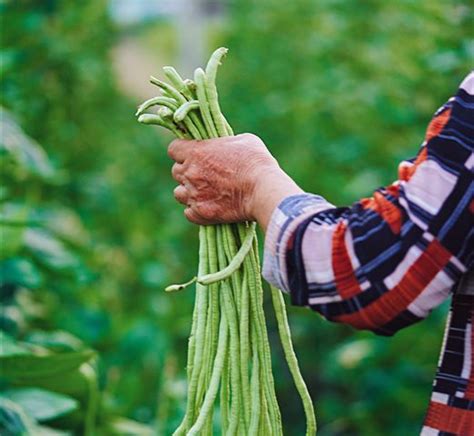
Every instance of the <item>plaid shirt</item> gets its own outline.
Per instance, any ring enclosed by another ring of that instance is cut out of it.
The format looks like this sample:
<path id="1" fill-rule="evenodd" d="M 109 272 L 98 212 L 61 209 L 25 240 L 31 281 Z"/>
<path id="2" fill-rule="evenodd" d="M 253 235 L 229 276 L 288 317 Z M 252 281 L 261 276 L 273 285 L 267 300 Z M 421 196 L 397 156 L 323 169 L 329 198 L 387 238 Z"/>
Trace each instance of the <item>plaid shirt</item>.
<path id="1" fill-rule="evenodd" d="M 474 209 L 472 172 L 474 164 L 474 71 L 461 84 L 456 95 L 437 111 L 428 127 L 425 139 L 416 158 L 400 163 L 399 180 L 385 188 L 377 189 L 372 197 L 363 199 L 350 207 L 335 207 L 319 196 L 310 194 L 291 196 L 283 200 L 273 213 L 266 235 L 263 274 L 270 283 L 291 294 L 292 304 L 309 307 L 332 321 L 345 323 L 359 329 L 368 329 L 382 335 L 392 335 L 399 330 L 421 320 L 446 299 L 452 295 L 452 303 L 432 395 L 421 435 L 474 435 L 474 275 L 468 271 L 473 269 L 473 235 L 472 216 Z"/>

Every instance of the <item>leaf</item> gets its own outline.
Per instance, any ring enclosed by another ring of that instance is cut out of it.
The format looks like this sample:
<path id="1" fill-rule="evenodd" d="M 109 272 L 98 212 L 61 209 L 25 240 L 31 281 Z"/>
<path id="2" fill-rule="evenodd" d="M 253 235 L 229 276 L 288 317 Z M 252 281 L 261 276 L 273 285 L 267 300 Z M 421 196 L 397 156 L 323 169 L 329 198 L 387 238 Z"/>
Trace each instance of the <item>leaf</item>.
<path id="1" fill-rule="evenodd" d="M 27 348 L 20 344 L 13 338 L 2 331 L 0 331 L 0 362 L 1 358 L 9 356 L 16 356 L 20 355 L 31 354 L 31 353 Z"/>
<path id="2" fill-rule="evenodd" d="M 0 396 L 8 399 L 20 405 L 27 414 L 39 422 L 50 420 L 70 413 L 78 408 L 78 402 L 74 399 L 67 396 L 42 389 L 32 388 L 17 388 L 4 391 Z"/>
<path id="3" fill-rule="evenodd" d="M 35 433 L 39 436 L 71 436 L 73 433 L 69 431 L 60 430 L 45 426 L 37 426 L 37 433 Z"/>
<path id="4" fill-rule="evenodd" d="M 46 229 L 63 240 L 79 246 L 85 246 L 90 240 L 88 233 L 82 222 L 78 213 L 71 209 L 55 207 L 42 210 L 39 215 L 44 223 Z"/>
<path id="5" fill-rule="evenodd" d="M 25 134 L 11 116 L 8 111 L 0 107 L 0 122 L 2 133 L 0 143 L 0 156 L 4 161 L 4 156 L 6 155 L 13 159 L 17 165 L 28 172 L 46 178 L 51 178 L 55 175 L 55 171 L 44 150 L 34 141 Z"/>
<path id="6" fill-rule="evenodd" d="M 73 335 L 66 331 L 57 330 L 48 332 L 42 331 L 34 331 L 27 336 L 25 340 L 29 343 L 42 346 L 57 351 L 76 351 L 84 348 L 84 345 L 82 341 Z"/>
<path id="7" fill-rule="evenodd" d="M 140 436 L 150 436 L 154 434 L 153 430 L 150 426 L 128 419 L 120 417 L 112 417 L 114 418 L 109 418 L 109 422 L 107 426 L 106 434 L 113 436 L 126 435 L 131 436 L 135 435 Z"/>
<path id="8" fill-rule="evenodd" d="M 81 367 L 74 370 L 58 374 L 43 377 L 32 380 L 26 379 L 15 379 L 12 384 L 17 387 L 29 387 L 34 383 L 35 387 L 67 395 L 75 398 L 81 401 L 88 401 L 89 397 L 90 385 L 88 378 L 80 370 Z"/>
<path id="9" fill-rule="evenodd" d="M 79 261 L 77 257 L 70 252 L 61 241 L 57 239 L 50 234 L 42 230 L 34 229 L 28 229 L 25 233 L 25 244 L 36 256 L 39 260 L 54 269 L 66 269 L 76 267 L 79 265 Z"/>
<path id="10" fill-rule="evenodd" d="M 82 364 L 89 361 L 95 357 L 96 353 L 92 350 L 84 350 L 84 351 L 65 353 L 52 354 L 43 356 L 39 355 L 14 355 L 0 357 L 0 373 L 3 377 L 20 381 L 34 381 L 41 378 L 59 374 L 77 369 Z"/>
<path id="11" fill-rule="evenodd" d="M 26 258 L 17 257 L 5 260 L 0 263 L 0 285 L 13 285 L 22 286 L 33 289 L 39 287 L 42 281 L 42 278 L 40 273 L 34 264 Z"/>
<path id="12" fill-rule="evenodd" d="M 26 221 L 28 215 L 28 211 L 26 207 L 22 205 L 7 204 L 2 206 L 1 215 L 0 233 L 1 231 L 1 242 L 2 248 L 0 251 L 0 258 L 6 258 L 16 254 L 22 246 L 24 233 L 26 228 L 24 224 Z"/>
<path id="13" fill-rule="evenodd" d="M 24 411 L 21 406 L 7 399 L 0 397 L 0 434 L 20 436 L 25 435 L 31 435 L 35 434 L 36 424 Z"/>

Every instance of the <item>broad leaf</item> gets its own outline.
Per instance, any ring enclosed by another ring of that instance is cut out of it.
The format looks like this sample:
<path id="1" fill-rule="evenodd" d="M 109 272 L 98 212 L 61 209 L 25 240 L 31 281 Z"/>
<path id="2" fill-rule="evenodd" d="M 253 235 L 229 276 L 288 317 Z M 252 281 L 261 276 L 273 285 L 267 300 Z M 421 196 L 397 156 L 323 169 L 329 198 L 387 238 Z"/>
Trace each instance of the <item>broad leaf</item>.
<path id="1" fill-rule="evenodd" d="M 21 168 L 27 172 L 33 174 L 46 178 L 50 178 L 54 176 L 55 171 L 44 150 L 35 142 L 24 133 L 7 111 L 0 107 L 0 120 L 2 132 L 0 143 L 0 156 L 3 162 L 6 157 L 11 159 Z"/>
<path id="2" fill-rule="evenodd" d="M 0 361 L 0 375 L 6 378 L 16 381 L 32 381 L 74 370 L 84 363 L 89 361 L 95 357 L 96 353 L 91 350 L 83 350 L 85 351 L 44 355 L 1 356 Z"/>
<path id="3" fill-rule="evenodd" d="M 39 422 L 50 420 L 70 413 L 78 408 L 78 402 L 73 398 L 60 394 L 36 388 L 17 388 L 7 390 L 1 393 L 0 396 L 8 399 L 20 405 L 27 414 Z"/>
<path id="4" fill-rule="evenodd" d="M 79 246 L 83 246 L 90 242 L 90 238 L 87 230 L 81 220 L 81 217 L 74 210 L 63 207 L 56 207 L 52 208 L 46 208 L 38 211 L 38 216 L 44 224 L 44 228 L 63 240 Z"/>
<path id="5" fill-rule="evenodd" d="M 26 337 L 25 341 L 32 344 L 41 346 L 58 351 L 76 351 L 85 348 L 82 341 L 70 333 L 61 330 L 47 332 L 43 331 L 34 331 Z"/>
<path id="6" fill-rule="evenodd" d="M 0 434 L 5 435 L 26 436 L 36 434 L 36 423 L 26 413 L 21 406 L 5 398 L 0 398 Z"/>
<path id="7" fill-rule="evenodd" d="M 20 355 L 31 354 L 31 352 L 23 345 L 2 331 L 0 331 L 0 359 L 9 356 L 16 356 Z"/>
<path id="8" fill-rule="evenodd" d="M 14 380 L 13 385 L 17 387 L 30 387 L 33 383 L 35 387 L 59 393 L 73 397 L 81 401 L 88 401 L 90 393 L 90 382 L 80 369 L 82 366 L 74 370 L 43 377 L 32 380 L 23 378 Z"/>
<path id="9" fill-rule="evenodd" d="M 36 256 L 41 262 L 46 264 L 50 267 L 58 270 L 72 268 L 78 266 L 79 262 L 78 258 L 70 252 L 61 241 L 54 237 L 49 233 L 42 230 L 34 229 L 28 229 L 25 233 L 25 244 Z"/>

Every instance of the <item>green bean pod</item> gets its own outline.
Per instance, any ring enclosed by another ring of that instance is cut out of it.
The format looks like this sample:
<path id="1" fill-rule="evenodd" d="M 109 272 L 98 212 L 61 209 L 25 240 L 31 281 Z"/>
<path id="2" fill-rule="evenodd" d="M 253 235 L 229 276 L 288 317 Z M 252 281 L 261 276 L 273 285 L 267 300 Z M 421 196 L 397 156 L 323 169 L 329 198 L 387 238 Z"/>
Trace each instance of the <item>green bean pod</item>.
<path id="1" fill-rule="evenodd" d="M 183 80 L 179 74 L 174 68 L 166 65 L 163 69 L 165 75 L 170 81 L 178 92 L 182 94 L 185 99 L 189 101 L 197 99 L 194 91 L 193 93 L 192 85 L 187 80 Z M 203 139 L 207 137 L 207 133 L 201 121 L 197 115 L 191 112 L 189 115 L 191 121 L 196 127 L 199 132 L 200 138 L 194 138 L 197 139 Z"/>
<path id="2" fill-rule="evenodd" d="M 194 435 L 211 436 L 213 432 L 213 417 L 218 397 L 222 435 L 246 435 L 279 436 L 283 434 L 280 409 L 277 401 L 272 371 L 270 347 L 263 307 L 263 295 L 255 223 L 199 227 L 199 265 L 197 275 L 186 283 L 167 286 L 166 291 L 178 291 L 196 282 L 196 295 L 187 355 L 187 374 L 188 382 L 186 412 L 174 435 Z M 161 88 L 163 95 L 148 100 L 140 105 L 136 114 L 140 123 L 162 125 L 180 138 L 206 139 L 233 135 L 233 131 L 220 109 L 216 84 L 217 70 L 228 49 L 220 48 L 212 54 L 205 69 L 195 69 L 194 80 L 183 79 L 173 67 L 163 67 L 164 73 L 170 84 L 152 77 L 151 82 Z M 300 372 L 292 343 L 283 297 L 278 290 L 272 289 L 272 299 L 284 354 L 303 404 L 307 422 L 306 436 L 312 436 L 317 432 L 312 401 Z M 161 106 L 156 115 L 143 113 L 152 106 Z"/>
<path id="3" fill-rule="evenodd" d="M 195 100 L 191 100 L 181 105 L 174 113 L 174 121 L 177 122 L 183 121 L 184 118 L 188 115 L 190 111 L 199 109 L 199 101 Z"/>
<path id="4" fill-rule="evenodd" d="M 209 103 L 210 110 L 218 135 L 222 137 L 228 135 L 227 126 L 220 109 L 216 84 L 216 78 L 218 66 L 220 65 L 222 59 L 229 50 L 226 48 L 222 47 L 214 51 L 210 58 L 206 67 L 206 78 L 205 78 L 207 98 Z"/>
<path id="5" fill-rule="evenodd" d="M 194 75 L 194 80 L 196 84 L 196 91 L 200 107 L 201 115 L 209 138 L 217 138 L 218 134 L 211 115 L 209 104 L 206 93 L 206 81 L 205 72 L 200 68 L 196 68 Z"/>
<path id="6" fill-rule="evenodd" d="M 243 240 L 242 244 L 239 250 L 233 257 L 228 265 L 224 268 L 215 273 L 201 276 L 197 276 L 197 281 L 202 284 L 207 285 L 223 280 L 231 276 L 242 264 L 245 258 L 252 247 L 254 235 L 255 223 L 252 223 L 246 235 Z"/>
<path id="7" fill-rule="evenodd" d="M 281 342 L 288 365 L 290 371 L 294 379 L 295 385 L 302 400 L 307 423 L 307 427 L 306 436 L 315 436 L 317 428 L 313 405 L 312 401 L 307 388 L 300 371 L 296 355 L 294 351 L 291 339 L 291 335 L 285 308 L 284 301 L 281 291 L 272 287 L 271 292 L 273 304 L 275 311 Z"/>
<path id="8" fill-rule="evenodd" d="M 198 416 L 194 424 L 187 433 L 187 436 L 197 435 L 201 430 L 213 405 L 216 398 L 225 360 L 225 355 L 227 350 L 228 334 L 228 329 L 226 316 L 225 312 L 221 318 L 219 330 L 219 334 L 218 347 L 210 384 Z"/>
<path id="9" fill-rule="evenodd" d="M 189 138 L 188 134 L 182 131 L 180 131 L 178 127 L 171 122 L 162 118 L 162 117 L 156 114 L 143 114 L 139 116 L 138 121 L 143 124 L 148 124 L 148 125 L 152 124 L 157 125 L 164 127 L 174 133 L 177 137 L 184 138 Z"/>
<path id="10" fill-rule="evenodd" d="M 188 100 L 192 99 L 192 96 L 187 86 L 186 85 L 184 80 L 176 70 L 173 66 L 165 66 L 162 68 L 165 75 L 177 91 L 181 93 Z"/>
<path id="11" fill-rule="evenodd" d="M 156 105 L 165 106 L 175 111 L 178 107 L 177 101 L 173 98 L 166 97 L 162 96 L 158 96 L 150 99 L 141 104 L 134 115 L 138 116 L 142 114 L 149 108 Z"/>
<path id="12" fill-rule="evenodd" d="M 150 78 L 150 82 L 165 91 L 173 97 L 179 104 L 183 104 L 187 101 L 185 97 L 175 88 L 171 85 L 152 76 Z M 186 126 L 186 127 L 193 138 L 198 139 L 203 139 L 199 130 L 197 126 L 193 122 L 190 118 L 187 117 L 183 120 Z"/>
<path id="13" fill-rule="evenodd" d="M 236 434 L 240 416 L 241 395 L 240 384 L 240 371 L 239 367 L 240 361 L 239 357 L 240 353 L 239 332 L 238 328 L 237 315 L 232 295 L 231 289 L 227 280 L 221 282 L 221 287 L 220 291 L 222 304 L 228 321 L 230 335 L 231 381 L 232 394 L 228 433 L 230 435 Z M 223 246 L 223 229 L 221 226 L 217 228 L 217 242 L 218 246 Z M 224 252 L 219 250 L 218 255 L 219 265 L 221 268 L 225 266 L 226 261 Z"/>

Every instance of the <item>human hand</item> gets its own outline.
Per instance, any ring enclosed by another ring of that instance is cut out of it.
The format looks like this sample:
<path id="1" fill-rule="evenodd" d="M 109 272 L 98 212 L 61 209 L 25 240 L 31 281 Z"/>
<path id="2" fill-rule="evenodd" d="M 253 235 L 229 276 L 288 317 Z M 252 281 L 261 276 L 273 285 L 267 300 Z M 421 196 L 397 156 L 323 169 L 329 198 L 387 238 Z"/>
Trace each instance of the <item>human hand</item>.
<path id="1" fill-rule="evenodd" d="M 175 140 L 169 145 L 168 154 L 175 162 L 172 169 L 172 176 L 181 184 L 173 190 L 175 198 L 181 203 L 187 206 L 184 212 L 186 217 L 192 222 L 203 225 L 257 220 L 264 229 L 273 210 L 285 196 L 303 192 L 300 188 L 285 174 L 259 137 L 251 134 L 233 136 L 199 141 L 191 140 Z"/>

